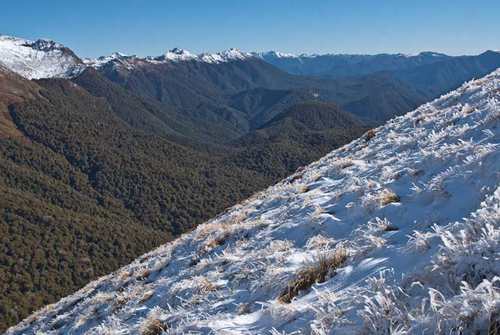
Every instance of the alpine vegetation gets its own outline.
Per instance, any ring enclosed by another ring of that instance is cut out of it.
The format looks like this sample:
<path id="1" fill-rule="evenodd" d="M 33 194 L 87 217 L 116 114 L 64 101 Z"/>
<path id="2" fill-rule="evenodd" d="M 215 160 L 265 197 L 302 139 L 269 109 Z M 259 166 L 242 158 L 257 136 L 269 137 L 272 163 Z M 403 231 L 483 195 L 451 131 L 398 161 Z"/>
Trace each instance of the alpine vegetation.
<path id="1" fill-rule="evenodd" d="M 9 330 L 7 334 L 335 334 L 499 334 L 500 321 L 500 69 L 481 79 L 475 80 L 403 116 L 395 118 L 357 140 L 336 150 L 281 182 L 235 206 L 189 233 L 141 257 L 129 265 L 88 285 L 74 294 L 46 307 Z"/>

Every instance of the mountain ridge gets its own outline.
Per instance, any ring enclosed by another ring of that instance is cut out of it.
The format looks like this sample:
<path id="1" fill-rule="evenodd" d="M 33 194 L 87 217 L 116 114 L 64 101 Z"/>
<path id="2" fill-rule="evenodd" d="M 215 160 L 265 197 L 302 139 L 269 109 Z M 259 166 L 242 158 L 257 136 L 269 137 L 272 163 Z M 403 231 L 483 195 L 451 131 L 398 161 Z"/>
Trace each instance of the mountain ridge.
<path id="1" fill-rule="evenodd" d="M 368 132 L 360 138 L 332 152 L 277 184 L 231 208 L 176 240 L 140 257 L 130 264 L 31 316 L 18 325 L 9 329 L 6 334 L 108 333 L 202 333 L 247 334 L 309 332 L 327 334 L 331 332 L 385 334 L 391 329 L 410 334 L 431 334 L 457 331 L 468 334 L 493 331 L 497 326 L 500 301 L 499 282 L 500 212 L 499 138 L 500 106 L 500 68 L 485 77 L 466 83 L 456 90 Z"/>
<path id="2" fill-rule="evenodd" d="M 188 52 L 178 49 L 154 59 L 141 60 L 118 54 L 99 68 L 90 67 L 62 45 L 45 40 L 29 41 L 14 39 L 15 48 L 1 48 L 0 69 L 0 192 L 5 195 L 0 201 L 0 246 L 4 250 L 0 262 L 0 332 L 41 306 L 59 299 L 99 276 L 115 270 L 141 254 L 186 231 L 253 193 L 281 179 L 390 118 L 405 113 L 443 91 L 486 71 L 497 63 L 496 53 L 486 54 L 487 61 L 474 57 L 461 61 L 452 60 L 436 68 L 426 65 L 416 71 L 403 72 L 400 79 L 391 71 L 339 79 L 293 75 L 257 57 L 239 57 L 237 52 L 229 53 L 231 61 L 217 62 L 194 61 Z M 10 66 L 1 65 L 5 59 Z M 54 248 L 55 240 L 61 248 Z"/>

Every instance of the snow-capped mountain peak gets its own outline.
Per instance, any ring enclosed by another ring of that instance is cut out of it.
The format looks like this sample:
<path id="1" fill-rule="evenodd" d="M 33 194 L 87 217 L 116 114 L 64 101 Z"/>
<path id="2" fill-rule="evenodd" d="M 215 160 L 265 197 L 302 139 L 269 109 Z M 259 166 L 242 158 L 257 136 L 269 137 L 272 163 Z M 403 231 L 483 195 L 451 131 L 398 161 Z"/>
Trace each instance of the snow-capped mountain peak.
<path id="1" fill-rule="evenodd" d="M 113 52 L 111 55 L 111 57 L 115 59 L 119 59 L 123 58 L 132 57 L 130 56 L 129 55 L 119 52 Z M 135 56 L 131 56 L 133 57 Z"/>
<path id="2" fill-rule="evenodd" d="M 126 54 L 119 52 L 113 52 L 111 55 L 107 56 L 101 56 L 96 59 L 92 59 L 88 58 L 84 59 L 84 62 L 87 64 L 99 63 L 103 63 L 111 61 L 120 60 L 126 59 L 132 57 L 136 57 L 134 56 L 130 56 Z"/>
<path id="3" fill-rule="evenodd" d="M 221 63 L 225 62 L 243 60 L 253 57 L 253 54 L 243 52 L 235 48 L 231 48 L 224 51 L 216 53 L 204 53 L 199 55 L 198 58 L 199 61 L 209 63 Z"/>
<path id="4" fill-rule="evenodd" d="M 24 77 L 30 79 L 35 79 L 57 77 L 68 78 L 80 73 L 85 67 L 81 60 L 69 49 L 58 43 L 50 40 L 41 39 L 36 41 L 31 41 L 24 39 L 8 36 L 0 35 L 0 60 L 6 67 Z"/>
<path id="5" fill-rule="evenodd" d="M 7 334 L 277 334 L 486 334 L 500 314 L 500 68 L 486 77 L 466 83 L 462 87 L 366 133 L 361 138 L 334 151 L 272 187 L 255 195 L 181 237 L 141 257 L 129 265 L 88 285 L 74 294 L 40 311 L 9 330 Z"/>
<path id="6" fill-rule="evenodd" d="M 230 48 L 220 53 L 222 57 L 226 58 L 227 59 L 244 59 L 251 56 L 250 54 L 246 53 L 243 52 L 236 48 Z"/>
<path id="7" fill-rule="evenodd" d="M 272 51 L 269 53 L 271 53 L 275 56 L 279 58 L 293 58 L 298 56 L 292 53 L 287 53 Z"/>
<path id="8" fill-rule="evenodd" d="M 190 52 L 184 49 L 179 48 L 175 48 L 168 51 L 163 55 L 155 57 L 149 56 L 144 58 L 140 58 L 135 56 L 126 56 L 122 54 L 118 57 L 112 55 L 110 56 L 100 57 L 96 59 L 90 59 L 85 61 L 86 65 L 98 68 L 110 63 L 115 63 L 115 65 L 123 66 L 130 69 L 140 64 L 159 64 L 163 63 L 193 61 L 205 63 L 215 64 L 246 59 L 254 56 L 252 54 L 243 52 L 237 49 L 233 48 L 217 53 L 204 53 L 197 55 Z"/>
<path id="9" fill-rule="evenodd" d="M 420 56 L 437 57 L 449 57 L 448 55 L 441 53 L 429 51 L 422 51 L 416 56 Z"/>
<path id="10" fill-rule="evenodd" d="M 164 58 L 165 60 L 178 61 L 183 61 L 192 60 L 197 58 L 197 56 L 186 50 L 178 48 L 175 48 L 165 53 Z"/>
<path id="11" fill-rule="evenodd" d="M 255 57 L 256 57 L 264 59 L 270 58 L 279 59 L 293 59 L 298 58 L 301 56 L 291 53 L 287 53 L 276 51 L 267 51 L 263 52 L 256 52 L 250 53 Z"/>
<path id="12" fill-rule="evenodd" d="M 117 66 L 122 66 L 128 69 L 132 69 L 133 65 L 132 63 L 137 57 L 134 55 L 129 55 L 119 52 L 114 52 L 108 56 L 101 56 L 95 59 L 87 58 L 83 60 L 84 64 L 89 67 L 100 68 L 108 64 L 119 65 Z"/>
<path id="13" fill-rule="evenodd" d="M 256 52 L 252 53 L 254 56 L 265 59 L 269 59 L 292 58 L 296 59 L 307 58 L 330 57 L 374 57 L 382 55 L 388 56 L 403 57 L 407 58 L 414 57 L 450 57 L 445 54 L 434 52 L 424 51 L 417 54 L 407 54 L 403 53 L 389 54 L 377 54 L 373 55 L 363 54 L 357 54 L 335 53 L 303 53 L 297 54 L 289 53 L 285 53 L 277 51 L 269 51 L 265 52 Z"/>

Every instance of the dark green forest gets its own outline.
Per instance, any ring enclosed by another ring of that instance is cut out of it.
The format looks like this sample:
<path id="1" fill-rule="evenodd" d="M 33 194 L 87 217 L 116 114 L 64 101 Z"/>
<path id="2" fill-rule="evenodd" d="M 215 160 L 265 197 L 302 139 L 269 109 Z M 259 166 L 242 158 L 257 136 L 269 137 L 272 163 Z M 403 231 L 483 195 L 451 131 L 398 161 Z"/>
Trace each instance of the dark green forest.
<path id="1" fill-rule="evenodd" d="M 344 73 L 335 68 L 316 76 L 295 76 L 257 58 L 213 64 L 195 61 L 151 63 L 128 57 L 129 66 L 124 66 L 118 58 L 97 69 L 89 68 L 71 79 L 27 80 L 0 66 L 0 332 L 23 319 L 34 311 L 75 291 L 94 279 L 112 272 L 142 254 L 188 231 L 227 208 L 283 178 L 334 149 L 358 137 L 370 128 L 395 116 L 403 114 L 472 78 L 484 75 L 500 65 L 500 55 L 489 52 L 477 56 L 451 57 L 396 70 L 375 71 L 378 67 L 347 66 Z"/>
<path id="2" fill-rule="evenodd" d="M 142 254 L 190 229 L 255 192 L 286 176 L 300 166 L 320 157 L 335 147 L 361 134 L 365 129 L 356 119 L 348 117 L 340 129 L 316 129 L 290 112 L 287 116 L 273 121 L 244 138 L 224 147 L 195 145 L 193 141 L 173 140 L 175 133 L 162 136 L 133 127 L 123 119 L 106 99 L 96 97 L 68 80 L 40 80 L 38 97 L 9 105 L 9 115 L 24 138 L 0 138 L 0 246 L 2 250 L 0 257 L 0 329 L 16 323 L 39 308 L 73 292 L 95 278 L 111 272 Z M 319 104 L 318 110 L 335 108 L 326 104 Z M 308 109 L 316 103 L 296 108 Z"/>

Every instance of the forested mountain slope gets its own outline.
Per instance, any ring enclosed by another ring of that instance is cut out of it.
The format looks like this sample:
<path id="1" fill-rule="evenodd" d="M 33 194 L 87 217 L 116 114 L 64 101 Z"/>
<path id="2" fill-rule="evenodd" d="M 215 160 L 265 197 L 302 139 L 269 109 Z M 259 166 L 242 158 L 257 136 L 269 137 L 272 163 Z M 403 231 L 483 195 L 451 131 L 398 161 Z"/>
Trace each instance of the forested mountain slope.
<path id="1" fill-rule="evenodd" d="M 291 334 L 295 333 L 340 334 L 488 334 L 498 332 L 500 319 L 500 257 L 500 69 L 487 76 L 468 83 L 442 97 L 367 133 L 362 137 L 336 150 L 277 184 L 237 205 L 178 239 L 142 256 L 129 265 L 88 285 L 83 289 L 40 311 L 9 330 L 7 334 L 119 333 L 124 334 Z"/>
<path id="2" fill-rule="evenodd" d="M 289 142 L 286 133 L 282 133 L 284 145 L 261 143 L 252 147 L 238 143 L 224 144 L 220 137 L 227 138 L 231 130 L 223 126 L 211 127 L 176 108 L 152 98 L 135 94 L 108 79 L 91 68 L 84 69 L 70 78 L 52 78 L 33 80 L 21 77 L 2 64 L 0 71 L 0 188 L 3 195 L 0 201 L 0 247 L 3 251 L 0 264 L 0 287 L 1 293 L 0 330 L 15 323 L 36 309 L 76 290 L 91 280 L 116 269 L 143 253 L 177 236 L 255 192 L 267 186 L 328 151 L 360 135 L 365 129 L 356 123 L 352 129 L 331 130 L 333 135 L 319 147 L 308 146 L 307 153 L 300 142 Z M 24 69 L 31 69 L 30 60 L 21 63 Z M 66 77 L 67 73 L 57 73 L 55 77 Z M 52 70 L 53 60 L 45 59 Z"/>
<path id="3" fill-rule="evenodd" d="M 336 103 L 347 111 L 356 114 L 368 121 L 381 122 L 392 116 L 403 114 L 426 101 L 426 96 L 393 76 L 378 73 L 370 76 L 337 80 L 291 75 L 255 57 L 249 57 L 221 63 L 210 63 L 194 60 L 160 63 L 127 57 L 121 57 L 99 65 L 98 71 L 112 81 L 120 85 L 132 93 L 174 107 L 183 114 L 200 123 L 223 128 L 228 140 L 244 135 L 265 123 L 291 105 L 312 100 Z"/>
<path id="4" fill-rule="evenodd" d="M 3 251 L 0 264 L 0 330 L 19 321 L 34 310 L 76 290 L 91 280 L 116 269 L 143 253 L 195 227 L 200 223 L 259 190 L 272 184 L 336 148 L 360 136 L 369 128 L 393 116 L 407 112 L 426 100 L 427 94 L 389 73 L 376 73 L 348 79 L 316 78 L 289 74 L 255 56 L 232 49 L 222 53 L 195 55 L 178 48 L 158 57 L 142 58 L 117 54 L 95 60 L 82 60 L 68 48 L 49 40 L 30 41 L 0 35 L 0 191 L 0 247 Z M 436 78 L 436 85 L 421 84 L 434 92 L 449 84 L 446 76 L 443 80 Z M 454 81 L 473 75 L 477 69 L 473 67 L 462 77 L 457 71 Z M 420 78 L 419 73 L 405 72 L 405 76 Z M 494 54 L 490 65 L 496 63 Z"/>
<path id="5" fill-rule="evenodd" d="M 55 79 L 33 82 L 3 71 L 0 75 L 2 108 L 2 126 L 0 130 L 0 187 L 2 194 L 0 201 L 0 242 L 2 253 L 0 265 L 1 313 L 1 325 L 5 327 L 37 308 L 73 291 L 90 280 L 113 270 L 150 249 L 189 229 L 272 181 L 228 161 L 222 164 L 223 157 L 206 154 L 169 141 L 164 138 L 135 130 L 114 114 L 111 106 L 103 99 L 97 99 L 82 88 L 67 80 Z"/>

